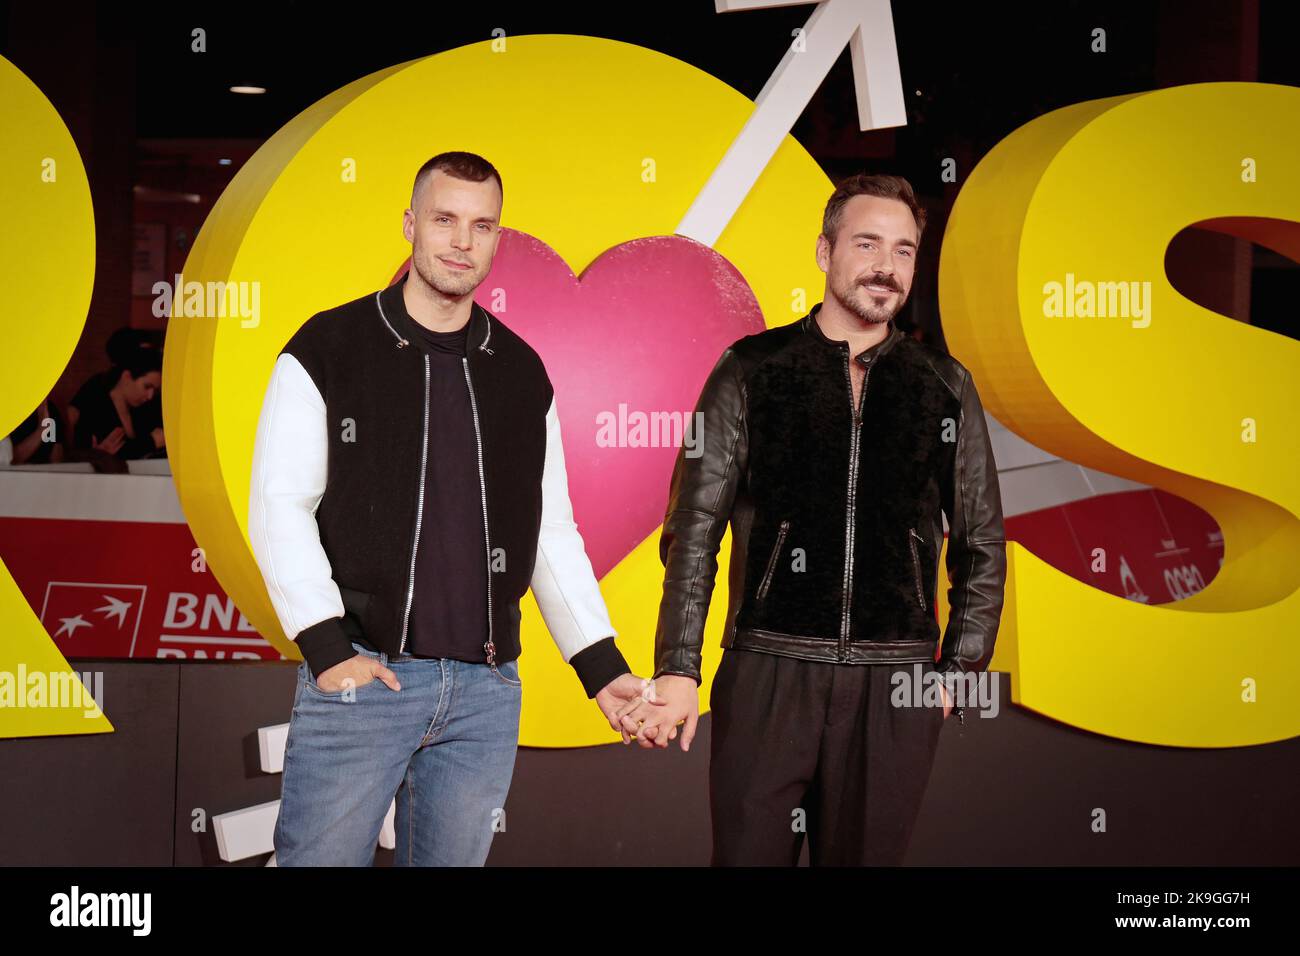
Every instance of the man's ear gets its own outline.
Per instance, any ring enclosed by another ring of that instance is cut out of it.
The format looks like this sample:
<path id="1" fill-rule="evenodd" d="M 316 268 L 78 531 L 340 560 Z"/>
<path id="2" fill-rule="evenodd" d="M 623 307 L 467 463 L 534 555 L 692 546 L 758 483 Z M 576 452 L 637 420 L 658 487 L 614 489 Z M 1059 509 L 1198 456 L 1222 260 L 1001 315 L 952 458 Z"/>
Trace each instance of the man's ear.
<path id="1" fill-rule="evenodd" d="M 819 234 L 816 243 L 815 257 L 819 267 L 825 274 L 829 269 L 829 262 L 831 249 L 829 241 L 824 234 Z"/>
<path id="2" fill-rule="evenodd" d="M 407 208 L 403 214 L 403 234 L 406 240 L 413 244 L 414 238 L 414 232 L 415 216 L 411 208 Z"/>

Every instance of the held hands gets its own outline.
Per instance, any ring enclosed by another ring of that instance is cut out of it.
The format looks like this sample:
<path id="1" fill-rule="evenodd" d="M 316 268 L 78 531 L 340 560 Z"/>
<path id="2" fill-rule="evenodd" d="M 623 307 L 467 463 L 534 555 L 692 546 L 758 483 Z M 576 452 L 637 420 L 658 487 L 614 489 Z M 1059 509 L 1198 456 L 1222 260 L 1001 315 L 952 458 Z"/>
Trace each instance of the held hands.
<path id="1" fill-rule="evenodd" d="M 392 691 L 400 691 L 400 685 L 393 671 L 379 664 L 378 660 L 361 654 L 356 655 L 325 670 L 316 678 L 316 684 L 321 690 L 331 693 L 342 690 L 346 687 L 358 688 L 376 679 L 383 681 Z"/>
<path id="2" fill-rule="evenodd" d="M 698 685 L 693 678 L 677 675 L 665 675 L 651 681 L 639 698 L 624 705 L 616 715 L 625 745 L 635 738 L 643 749 L 666 749 L 671 741 L 678 737 L 678 725 L 682 724 L 680 745 L 683 752 L 688 751 L 695 735 L 698 721 Z"/>
<path id="3" fill-rule="evenodd" d="M 666 748 L 678 735 L 678 726 L 683 724 L 680 745 L 683 752 L 688 752 L 698 725 L 698 686 L 692 678 L 678 675 L 665 675 L 655 680 L 640 679 L 631 674 L 623 674 L 598 693 L 596 699 L 611 727 L 619 731 L 626 746 L 635 738 L 643 749 Z M 944 720 L 952 713 L 954 701 L 946 686 L 941 684 L 944 706 Z"/>
<path id="4" fill-rule="evenodd" d="M 612 729 L 619 731 L 625 744 L 629 743 L 631 738 L 620 721 L 620 713 L 639 704 L 645 699 L 652 699 L 654 692 L 653 681 L 636 677 L 630 673 L 625 673 L 608 684 L 596 695 L 595 700 Z"/>

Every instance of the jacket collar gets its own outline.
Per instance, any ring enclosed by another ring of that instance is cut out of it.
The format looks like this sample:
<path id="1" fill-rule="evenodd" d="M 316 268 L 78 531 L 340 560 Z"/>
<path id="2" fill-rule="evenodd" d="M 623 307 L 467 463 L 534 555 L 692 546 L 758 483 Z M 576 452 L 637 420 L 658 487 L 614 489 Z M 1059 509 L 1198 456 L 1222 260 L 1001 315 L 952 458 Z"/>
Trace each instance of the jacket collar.
<path id="1" fill-rule="evenodd" d="M 398 348 L 404 348 L 410 344 L 411 326 L 416 324 L 404 305 L 403 292 L 409 273 L 409 269 L 401 279 L 375 294 L 379 316 L 393 336 Z M 489 355 L 495 354 L 489 344 L 492 332 L 492 316 L 476 302 L 472 300 L 467 337 L 467 350 L 476 348 Z"/>
<path id="2" fill-rule="evenodd" d="M 891 350 L 904 335 L 891 318 L 888 323 L 888 330 L 884 339 L 854 357 L 860 364 L 868 365 Z M 842 349 L 849 349 L 848 342 L 832 340 L 825 335 L 816 319 L 823 303 L 818 303 L 801 321 L 803 330 L 814 340 L 826 346 Z"/>

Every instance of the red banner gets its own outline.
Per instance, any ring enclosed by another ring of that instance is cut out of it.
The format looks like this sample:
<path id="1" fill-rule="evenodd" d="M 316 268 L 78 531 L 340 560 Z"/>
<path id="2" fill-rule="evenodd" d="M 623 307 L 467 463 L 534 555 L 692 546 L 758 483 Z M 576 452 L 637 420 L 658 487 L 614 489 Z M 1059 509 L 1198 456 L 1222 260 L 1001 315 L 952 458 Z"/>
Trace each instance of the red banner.
<path id="1" fill-rule="evenodd" d="M 201 561 L 187 524 L 171 522 L 0 517 L 0 553 L 19 587 L 66 658 L 109 657 L 200 659 L 284 659 L 252 628 Z M 1218 571 L 1223 555 L 1223 539 L 1213 519 L 1195 506 L 1159 491 L 1144 489 L 1094 497 L 1006 518 L 1007 535 L 1057 568 L 1100 589 L 1144 603 L 1161 604 L 1185 597 L 1204 587 Z"/>

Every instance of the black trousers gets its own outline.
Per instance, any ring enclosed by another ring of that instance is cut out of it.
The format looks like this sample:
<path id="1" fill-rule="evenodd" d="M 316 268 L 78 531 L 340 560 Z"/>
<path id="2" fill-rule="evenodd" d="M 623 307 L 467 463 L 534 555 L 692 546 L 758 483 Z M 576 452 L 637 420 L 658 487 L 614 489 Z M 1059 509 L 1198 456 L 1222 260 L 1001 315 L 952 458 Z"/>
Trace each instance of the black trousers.
<path id="1" fill-rule="evenodd" d="M 853 665 L 805 661 L 760 652 L 726 649 L 712 686 L 710 793 L 714 865 L 796 866 L 806 833 L 812 865 L 899 865 L 903 860 L 929 777 L 944 717 L 942 706 L 891 706 L 891 675 L 903 670 L 911 675 L 916 664 Z M 920 664 L 922 675 L 934 671 L 933 661 Z"/>

